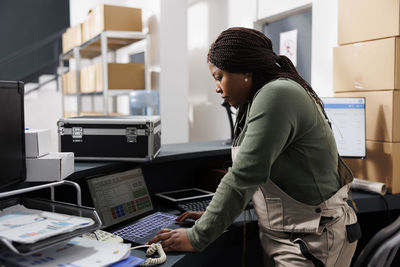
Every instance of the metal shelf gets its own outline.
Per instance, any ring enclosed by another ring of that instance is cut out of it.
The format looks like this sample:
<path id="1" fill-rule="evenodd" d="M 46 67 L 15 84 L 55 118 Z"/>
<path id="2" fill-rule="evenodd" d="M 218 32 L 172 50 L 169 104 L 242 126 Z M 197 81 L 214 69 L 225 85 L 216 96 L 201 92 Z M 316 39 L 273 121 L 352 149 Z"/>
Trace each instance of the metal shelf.
<path id="1" fill-rule="evenodd" d="M 82 44 L 78 47 L 80 51 L 80 58 L 92 58 L 101 55 L 102 52 L 101 47 L 101 37 L 102 35 L 106 37 L 108 42 L 108 47 L 107 51 L 114 51 L 131 44 L 146 39 L 147 34 L 140 32 L 116 31 L 105 31 Z M 62 55 L 62 59 L 66 60 L 74 58 L 73 48 L 66 53 Z"/>
<path id="2" fill-rule="evenodd" d="M 108 90 L 109 96 L 130 95 L 129 94 L 132 92 L 138 90 L 145 90 L 144 88 L 142 89 L 116 89 Z M 103 92 L 90 92 L 88 93 L 70 93 L 64 94 L 64 96 L 68 96 L 75 97 L 79 95 L 82 96 L 99 96 L 103 95 Z"/>
<path id="3" fill-rule="evenodd" d="M 60 89 L 62 86 L 61 78 L 65 71 L 64 62 L 65 60 L 74 59 L 76 64 L 76 82 L 75 86 L 78 91 L 77 93 L 67 94 L 62 93 L 62 112 L 63 114 L 67 113 L 64 106 L 64 96 L 75 96 L 77 99 L 77 107 L 76 114 L 79 116 L 82 112 L 82 96 L 103 96 L 103 111 L 104 115 L 108 115 L 110 113 L 109 108 L 109 103 L 108 98 L 111 96 L 128 95 L 131 91 L 138 89 L 134 89 L 108 90 L 108 67 L 107 52 L 114 51 L 131 44 L 143 40 L 147 42 L 148 34 L 143 32 L 121 31 L 103 31 L 103 32 L 82 44 L 72 49 L 65 54 L 61 54 L 59 59 L 61 74 L 59 80 Z M 84 93 L 80 92 L 80 79 L 81 59 L 86 58 L 91 59 L 98 56 L 101 56 L 103 79 L 103 92 L 98 92 Z M 149 55 L 146 50 L 146 46 L 144 46 L 143 51 L 145 55 L 145 89 L 149 91 L 151 87 L 150 82 Z"/>
<path id="4" fill-rule="evenodd" d="M 69 185 L 75 187 L 77 195 L 77 204 L 78 206 L 82 206 L 81 201 L 81 189 L 78 183 L 66 180 L 61 180 L 63 181 L 59 181 L 53 182 L 37 185 L 30 186 L 30 185 L 27 186 L 19 189 L 11 190 L 5 192 L 1 192 L 0 195 L 0 199 L 25 193 L 39 190 L 47 188 L 51 188 L 51 201 L 55 201 L 54 188 L 60 185 Z"/>
<path id="5" fill-rule="evenodd" d="M 18 204 L 22 204 L 28 208 L 30 208 L 52 212 L 61 212 L 58 210 L 64 210 L 61 213 L 84 217 L 88 217 L 94 220 L 94 224 L 87 227 L 74 230 L 74 231 L 53 236 L 38 241 L 32 244 L 24 244 L 11 241 L 3 237 L 0 237 L 0 242 L 11 251 L 22 256 L 29 255 L 60 243 L 89 231 L 93 231 L 100 228 L 102 224 L 100 218 L 95 209 L 82 206 L 81 195 L 81 187 L 76 183 L 71 181 L 63 180 L 59 181 L 36 185 L 22 184 L 20 188 L 3 192 L 0 193 L 0 198 L 7 198 L 7 199 L 0 201 L 2 208 L 12 206 Z M 55 197 L 54 188 L 60 185 L 68 185 L 72 186 L 76 189 L 77 205 L 66 203 L 56 202 Z M 19 198 L 8 198 L 10 197 L 34 191 L 40 190 L 47 188 L 51 188 L 51 202 L 42 200 Z M 10 188 L 17 188 L 15 186 Z"/>

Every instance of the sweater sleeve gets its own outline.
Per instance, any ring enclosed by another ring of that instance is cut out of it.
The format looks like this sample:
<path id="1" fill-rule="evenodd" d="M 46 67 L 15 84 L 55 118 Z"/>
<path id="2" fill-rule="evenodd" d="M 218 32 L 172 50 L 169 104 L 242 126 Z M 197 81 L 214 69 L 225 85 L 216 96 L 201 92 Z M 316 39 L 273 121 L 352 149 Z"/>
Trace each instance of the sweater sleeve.
<path id="1" fill-rule="evenodd" d="M 247 119 L 247 128 L 238 153 L 231 168 L 221 181 L 210 204 L 204 214 L 188 232 L 188 238 L 195 249 L 201 251 L 221 234 L 240 214 L 258 187 L 266 182 L 269 177 L 271 166 L 279 155 L 295 138 L 300 120 L 299 114 L 307 103 L 300 101 L 298 95 L 304 96 L 304 89 L 297 84 L 286 80 L 279 80 L 265 85 L 254 98 Z"/>

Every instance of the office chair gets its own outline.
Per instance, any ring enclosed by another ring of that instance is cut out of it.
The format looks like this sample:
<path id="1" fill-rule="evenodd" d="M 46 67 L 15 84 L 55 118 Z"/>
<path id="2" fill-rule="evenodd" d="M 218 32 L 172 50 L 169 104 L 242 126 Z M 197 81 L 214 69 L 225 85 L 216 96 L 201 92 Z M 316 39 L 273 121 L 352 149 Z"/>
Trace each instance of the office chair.
<path id="1" fill-rule="evenodd" d="M 355 267 L 374 266 L 390 266 L 400 246 L 400 215 L 396 220 L 388 226 L 382 229 L 377 233 L 373 237 L 367 244 L 358 257 L 353 266 Z"/>

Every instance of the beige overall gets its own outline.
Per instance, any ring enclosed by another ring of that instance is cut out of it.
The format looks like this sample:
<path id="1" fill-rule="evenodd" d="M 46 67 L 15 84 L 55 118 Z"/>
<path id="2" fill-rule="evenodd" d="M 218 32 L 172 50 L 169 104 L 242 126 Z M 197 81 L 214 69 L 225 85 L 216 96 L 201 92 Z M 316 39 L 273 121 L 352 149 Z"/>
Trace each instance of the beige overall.
<path id="1" fill-rule="evenodd" d="M 252 198 L 258 219 L 260 240 L 264 251 L 264 266 L 335 266 L 342 267 L 349 266 L 357 244 L 355 240 L 348 241 L 346 227 L 356 224 L 357 220 L 355 213 L 347 204 L 348 188 L 346 184 L 330 198 L 318 205 L 306 205 L 290 197 L 269 179 L 267 183 L 259 187 Z M 232 159 L 236 156 L 239 147 L 233 147 L 232 152 Z"/>

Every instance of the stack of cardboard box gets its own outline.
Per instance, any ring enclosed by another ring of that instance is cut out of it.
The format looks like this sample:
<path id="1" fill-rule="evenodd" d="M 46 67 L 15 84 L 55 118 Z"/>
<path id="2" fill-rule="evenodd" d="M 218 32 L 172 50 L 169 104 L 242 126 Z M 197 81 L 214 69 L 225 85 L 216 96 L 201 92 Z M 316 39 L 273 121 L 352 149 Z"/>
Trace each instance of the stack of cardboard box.
<path id="1" fill-rule="evenodd" d="M 49 129 L 25 129 L 25 143 L 26 165 L 26 182 L 36 182 L 59 181 L 64 179 L 74 172 L 74 153 L 70 152 L 50 152 L 51 143 L 50 145 L 51 134 Z"/>
<path id="2" fill-rule="evenodd" d="M 133 31 L 142 32 L 142 20 L 141 9 L 117 6 L 105 5 L 100 5 L 90 11 L 84 22 L 69 28 L 62 36 L 63 50 L 63 54 L 87 41 L 104 31 Z M 144 64 L 140 63 L 130 63 L 124 64 L 108 63 L 108 73 L 109 89 L 144 89 Z M 99 92 L 103 91 L 102 80 L 103 75 L 102 71 L 101 64 L 97 64 L 82 69 L 80 75 L 80 85 L 82 93 Z M 62 80 L 63 93 L 70 94 L 77 92 L 76 83 L 76 72 L 72 71 L 63 75 Z"/>
<path id="3" fill-rule="evenodd" d="M 106 74 L 108 77 L 108 90 L 119 89 L 144 89 L 144 63 L 108 63 L 108 73 Z M 103 76 L 102 63 L 97 63 L 81 69 L 80 80 L 80 87 L 82 93 L 98 92 L 103 92 Z"/>
<path id="4" fill-rule="evenodd" d="M 336 97 L 366 97 L 366 146 L 367 150 L 365 159 L 345 159 L 356 177 L 372 181 L 385 182 L 390 193 L 400 193 L 400 0 L 389 0 L 385 1 L 375 0 L 339 0 L 338 17 L 338 47 L 334 48 L 334 61 L 333 86 Z"/>

